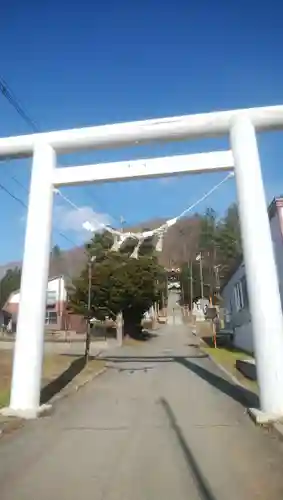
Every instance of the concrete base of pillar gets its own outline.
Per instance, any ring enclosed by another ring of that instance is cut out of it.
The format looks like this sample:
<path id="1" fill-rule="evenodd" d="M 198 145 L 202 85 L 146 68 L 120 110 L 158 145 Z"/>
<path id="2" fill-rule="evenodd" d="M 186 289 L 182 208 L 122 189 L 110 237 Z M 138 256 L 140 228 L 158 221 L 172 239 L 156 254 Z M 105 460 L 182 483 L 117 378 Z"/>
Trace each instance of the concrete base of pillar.
<path id="1" fill-rule="evenodd" d="M 275 414 L 267 413 L 255 408 L 248 408 L 248 413 L 254 422 L 258 425 L 269 425 L 273 424 L 277 422 L 283 422 L 283 414 Z"/>
<path id="2" fill-rule="evenodd" d="M 257 380 L 256 365 L 256 363 L 254 359 L 246 359 L 248 360 L 237 359 L 236 362 L 236 369 L 240 371 L 245 377 L 251 380 Z"/>
<path id="3" fill-rule="evenodd" d="M 0 409 L 0 414 L 6 417 L 11 417 L 24 419 L 29 420 L 33 419 L 50 414 L 52 410 L 52 405 L 50 404 L 45 404 L 33 409 L 14 409 L 9 407 L 5 407 Z"/>

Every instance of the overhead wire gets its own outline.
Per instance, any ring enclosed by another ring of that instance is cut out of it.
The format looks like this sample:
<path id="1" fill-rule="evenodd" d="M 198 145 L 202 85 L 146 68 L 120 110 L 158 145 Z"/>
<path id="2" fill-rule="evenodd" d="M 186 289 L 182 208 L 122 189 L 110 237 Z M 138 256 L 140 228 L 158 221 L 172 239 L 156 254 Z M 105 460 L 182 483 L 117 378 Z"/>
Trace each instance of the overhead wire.
<path id="1" fill-rule="evenodd" d="M 37 124 L 24 109 L 22 105 L 6 81 L 0 76 L 0 91 L 16 111 L 21 117 L 29 126 L 34 133 L 40 132 L 40 128 Z M 22 199 L 15 195 L 6 187 L 0 182 L 0 189 L 3 191 L 20 204 L 27 209 L 27 205 Z M 16 183 L 28 193 L 29 191 L 27 187 L 12 174 L 9 171 L 9 175 L 5 170 L 6 175 L 8 175 Z M 73 245 L 78 246 L 75 242 L 58 229 L 54 228 L 57 234 Z"/>
<path id="2" fill-rule="evenodd" d="M 15 195 L 6 187 L 1 183 L 0 184 L 0 189 L 3 191 L 24 207 L 26 209 L 28 209 L 28 206 L 22 199 Z M 54 227 L 54 231 L 64 239 L 70 243 L 75 246 L 79 245 L 76 243 L 62 232 L 58 228 Z M 27 188 L 15 177 L 11 174 L 9 174 L 12 179 L 28 193 L 28 188 Z"/>
<path id="3" fill-rule="evenodd" d="M 18 197 L 9 191 L 9 189 L 5 187 L 1 182 L 0 185 L 0 189 L 5 192 L 16 201 L 22 205 L 23 207 L 27 208 L 27 205 Z"/>
<path id="4" fill-rule="evenodd" d="M 0 91 L 16 111 L 27 124 L 33 132 L 38 133 L 41 131 L 39 126 L 36 122 L 25 109 L 7 82 L 7 81 L 2 78 L 4 77 L 0 77 Z M 8 175 L 20 186 L 27 191 L 27 188 L 12 174 Z M 83 187 L 84 192 L 91 201 L 93 203 L 91 196 L 87 189 Z M 96 193 L 94 197 L 98 198 Z M 118 220 L 115 216 L 113 219 Z"/>
<path id="5" fill-rule="evenodd" d="M 26 203 L 20 198 L 15 195 L 7 188 L 1 183 L 0 184 L 0 190 L 4 191 L 7 194 L 17 202 L 23 207 L 26 209 L 28 209 L 28 207 Z M 72 244 L 76 246 L 78 246 L 73 240 L 68 237 L 62 232 L 59 229 L 55 228 L 53 229 L 62 237 L 67 241 Z"/>
<path id="6" fill-rule="evenodd" d="M 22 118 L 30 127 L 35 133 L 40 132 L 40 129 L 36 122 L 34 121 L 24 109 L 19 100 L 15 95 L 10 87 L 6 81 L 1 77 L 0 78 L 0 91 L 3 95 L 14 108 L 17 112 Z"/>

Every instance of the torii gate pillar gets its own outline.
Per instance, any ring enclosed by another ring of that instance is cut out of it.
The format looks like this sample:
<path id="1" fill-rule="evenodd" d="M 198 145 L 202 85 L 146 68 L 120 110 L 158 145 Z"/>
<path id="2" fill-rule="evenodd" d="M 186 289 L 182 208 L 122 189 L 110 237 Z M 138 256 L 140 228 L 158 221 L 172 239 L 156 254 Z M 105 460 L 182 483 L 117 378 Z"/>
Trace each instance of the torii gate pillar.
<path id="1" fill-rule="evenodd" d="M 56 155 L 52 147 L 43 143 L 35 146 L 34 150 L 26 229 L 23 264 L 21 282 L 20 300 L 15 348 L 14 353 L 13 372 L 11 388 L 10 407 L 6 409 L 5 414 L 19 416 L 25 418 L 34 418 L 48 409 L 48 406 L 40 406 L 40 397 L 42 364 L 44 341 L 44 330 L 46 303 L 46 293 L 48 282 L 49 261 L 52 223 L 53 185 L 54 170 L 56 165 Z"/>
<path id="2" fill-rule="evenodd" d="M 257 375 L 260 392 L 261 411 L 251 409 L 252 414 L 258 423 L 263 423 L 283 417 L 283 320 L 277 274 L 270 229 L 270 225 L 267 210 L 255 129 L 249 118 L 239 116 L 233 122 L 230 134 L 231 145 L 234 156 L 235 166 L 235 174 L 239 206 L 239 210 L 244 258 L 252 323 Z"/>

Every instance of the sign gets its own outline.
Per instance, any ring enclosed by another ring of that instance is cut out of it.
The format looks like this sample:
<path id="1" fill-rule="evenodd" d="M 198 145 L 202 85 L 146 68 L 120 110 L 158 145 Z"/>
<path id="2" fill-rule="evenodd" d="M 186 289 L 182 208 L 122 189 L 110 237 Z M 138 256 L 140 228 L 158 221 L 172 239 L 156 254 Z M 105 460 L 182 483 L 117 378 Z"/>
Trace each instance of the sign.
<path id="1" fill-rule="evenodd" d="M 208 307 L 206 313 L 206 318 L 209 319 L 214 320 L 217 316 L 217 309 L 214 307 Z"/>

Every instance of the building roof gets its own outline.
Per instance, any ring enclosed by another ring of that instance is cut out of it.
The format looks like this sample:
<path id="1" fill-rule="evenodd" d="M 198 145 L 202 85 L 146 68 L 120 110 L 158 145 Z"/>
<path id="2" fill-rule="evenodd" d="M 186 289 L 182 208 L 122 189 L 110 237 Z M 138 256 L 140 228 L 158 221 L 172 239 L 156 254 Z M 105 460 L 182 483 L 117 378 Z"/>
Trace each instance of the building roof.
<path id="1" fill-rule="evenodd" d="M 62 278 L 64 279 L 65 283 L 65 285 L 69 288 L 73 286 L 72 281 L 70 277 L 62 274 L 63 275 L 59 275 L 51 277 L 48 278 L 48 283 L 55 280 Z M 12 296 L 20 292 L 20 289 L 19 289 L 12 291 L 2 309 L 3 310 L 5 310 L 6 305 L 8 304 Z"/>
<path id="2" fill-rule="evenodd" d="M 283 207 L 283 195 L 278 196 L 280 197 L 273 198 L 273 199 L 269 205 L 267 210 L 268 210 L 269 219 L 271 220 L 274 216 L 275 215 L 278 208 L 279 207 Z"/>
<path id="3" fill-rule="evenodd" d="M 283 207 L 283 195 L 282 195 L 278 197 L 274 197 L 267 209 L 268 213 L 269 219 L 270 220 L 274 217 L 279 207 Z M 243 256 L 238 256 L 240 257 L 236 260 L 234 265 L 226 276 L 225 281 L 222 285 L 220 289 L 221 293 L 223 289 L 224 289 L 241 265 L 244 265 Z"/>
<path id="4" fill-rule="evenodd" d="M 237 271 L 243 264 L 244 267 L 244 263 L 242 255 L 236 259 L 236 260 L 234 264 L 229 271 L 225 277 L 225 281 L 222 284 L 220 288 L 220 292 L 224 291 L 223 290 L 226 286 Z"/>

